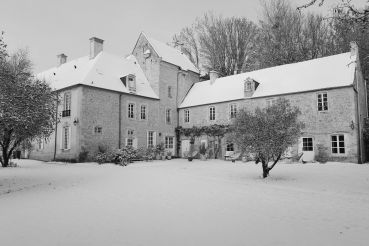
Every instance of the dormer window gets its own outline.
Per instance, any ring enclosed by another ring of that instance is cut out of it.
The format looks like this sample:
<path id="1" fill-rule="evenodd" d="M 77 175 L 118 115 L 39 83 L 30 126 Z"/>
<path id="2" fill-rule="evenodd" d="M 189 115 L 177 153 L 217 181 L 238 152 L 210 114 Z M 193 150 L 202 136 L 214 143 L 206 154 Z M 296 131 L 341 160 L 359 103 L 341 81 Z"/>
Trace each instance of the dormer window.
<path id="1" fill-rule="evenodd" d="M 128 88 L 129 92 L 134 93 L 136 93 L 136 79 L 135 75 L 131 74 L 124 77 L 121 77 L 120 79 L 124 85 L 124 86 Z"/>
<path id="2" fill-rule="evenodd" d="M 254 92 L 257 88 L 259 84 L 258 82 L 251 78 L 246 78 L 244 81 L 244 96 L 247 97 L 251 97 Z"/>
<path id="3" fill-rule="evenodd" d="M 252 90 L 252 81 L 246 81 L 245 84 L 245 89 L 244 87 L 245 92 L 253 91 Z"/>

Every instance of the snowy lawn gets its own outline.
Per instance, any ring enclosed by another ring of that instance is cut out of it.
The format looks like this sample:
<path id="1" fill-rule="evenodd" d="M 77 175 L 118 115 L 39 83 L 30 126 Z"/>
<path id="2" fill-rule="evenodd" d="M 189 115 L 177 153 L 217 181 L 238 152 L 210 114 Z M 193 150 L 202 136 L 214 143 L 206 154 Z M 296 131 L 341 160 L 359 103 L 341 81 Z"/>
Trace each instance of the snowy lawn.
<path id="1" fill-rule="evenodd" d="M 126 167 L 110 165 L 84 164 L 45 164 L 37 161 L 21 160 L 18 168 L 0 169 L 0 244 L 5 246 L 24 245 L 34 246 L 73 245 L 105 246 L 156 245 L 161 246 L 202 245 L 284 245 L 368 245 L 369 237 L 369 165 L 335 163 L 321 164 L 278 164 L 271 172 L 271 176 L 265 180 L 260 178 L 261 170 L 260 165 L 219 161 L 178 160 L 135 163 Z"/>

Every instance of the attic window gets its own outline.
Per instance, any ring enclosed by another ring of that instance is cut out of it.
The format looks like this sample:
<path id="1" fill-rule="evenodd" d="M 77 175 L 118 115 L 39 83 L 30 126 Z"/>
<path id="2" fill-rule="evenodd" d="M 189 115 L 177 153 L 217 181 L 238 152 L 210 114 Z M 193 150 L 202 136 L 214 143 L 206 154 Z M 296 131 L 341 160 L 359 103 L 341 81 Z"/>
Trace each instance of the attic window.
<path id="1" fill-rule="evenodd" d="M 126 88 L 127 86 L 129 91 L 130 92 L 135 93 L 136 91 L 136 79 L 135 75 L 131 74 L 124 77 L 121 77 L 120 79 Z"/>
<path id="2" fill-rule="evenodd" d="M 252 82 L 251 81 L 247 81 L 245 82 L 245 86 L 244 90 L 247 91 L 251 91 L 252 89 Z"/>

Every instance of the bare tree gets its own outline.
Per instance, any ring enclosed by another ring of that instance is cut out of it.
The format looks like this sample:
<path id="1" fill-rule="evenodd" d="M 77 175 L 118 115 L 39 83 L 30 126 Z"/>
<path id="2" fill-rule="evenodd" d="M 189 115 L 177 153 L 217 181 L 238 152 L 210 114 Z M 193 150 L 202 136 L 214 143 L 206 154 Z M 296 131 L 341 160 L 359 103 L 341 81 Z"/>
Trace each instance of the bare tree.
<path id="1" fill-rule="evenodd" d="M 175 46 L 180 46 L 182 51 L 200 68 L 206 71 L 209 71 L 214 69 L 222 73 L 224 76 L 245 71 L 247 64 L 248 57 L 254 49 L 257 32 L 257 28 L 255 24 L 243 17 L 224 18 L 210 13 L 205 15 L 201 18 L 196 20 L 194 24 L 190 27 L 183 28 L 179 34 L 175 35 L 173 39 Z"/>

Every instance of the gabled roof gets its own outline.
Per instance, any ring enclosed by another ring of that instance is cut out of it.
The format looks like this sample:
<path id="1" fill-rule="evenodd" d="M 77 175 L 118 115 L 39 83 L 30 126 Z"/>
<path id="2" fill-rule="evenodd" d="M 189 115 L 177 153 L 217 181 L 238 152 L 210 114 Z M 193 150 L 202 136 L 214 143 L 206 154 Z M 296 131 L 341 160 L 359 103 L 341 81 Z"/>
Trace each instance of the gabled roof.
<path id="1" fill-rule="evenodd" d="M 210 80 L 195 83 L 181 104 L 180 108 L 202 105 L 234 100 L 244 99 L 244 82 L 248 77 L 260 83 L 251 98 L 270 96 L 322 89 L 347 86 L 353 84 L 356 64 L 356 57 L 351 56 L 350 52 L 291 64 L 273 67 L 254 71 L 216 79 L 211 85 Z"/>
<path id="2" fill-rule="evenodd" d="M 188 70 L 196 73 L 200 73 L 198 69 L 196 67 L 189 59 L 189 58 L 180 51 L 179 50 L 159 41 L 147 36 L 143 33 L 140 34 L 146 38 L 153 48 L 157 54 L 161 57 L 163 61 L 179 66 L 182 70 Z"/>
<path id="3" fill-rule="evenodd" d="M 82 57 L 68 62 L 57 67 L 52 68 L 37 75 L 38 79 L 45 79 L 53 89 L 58 90 L 71 86 L 79 84 L 126 93 L 129 93 L 129 89 L 125 87 L 120 78 L 133 73 L 136 77 L 136 95 L 158 99 L 158 96 L 154 92 L 134 56 L 130 56 L 126 58 L 122 58 L 102 51 L 93 59 L 89 59 L 89 56 Z"/>

